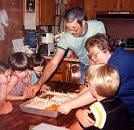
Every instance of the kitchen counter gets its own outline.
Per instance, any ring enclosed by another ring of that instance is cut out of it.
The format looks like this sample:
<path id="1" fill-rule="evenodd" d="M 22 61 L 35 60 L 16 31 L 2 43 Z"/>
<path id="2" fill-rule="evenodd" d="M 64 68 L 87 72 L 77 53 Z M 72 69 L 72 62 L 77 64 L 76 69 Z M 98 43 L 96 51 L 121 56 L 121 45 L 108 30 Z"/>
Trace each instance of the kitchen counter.
<path id="1" fill-rule="evenodd" d="M 125 48 L 125 50 L 134 51 L 134 48 Z"/>
<path id="2" fill-rule="evenodd" d="M 62 60 L 66 61 L 77 62 L 79 63 L 80 62 L 78 58 L 68 58 L 66 57 Z M 45 59 L 52 59 L 54 57 L 52 56 L 44 56 Z"/>

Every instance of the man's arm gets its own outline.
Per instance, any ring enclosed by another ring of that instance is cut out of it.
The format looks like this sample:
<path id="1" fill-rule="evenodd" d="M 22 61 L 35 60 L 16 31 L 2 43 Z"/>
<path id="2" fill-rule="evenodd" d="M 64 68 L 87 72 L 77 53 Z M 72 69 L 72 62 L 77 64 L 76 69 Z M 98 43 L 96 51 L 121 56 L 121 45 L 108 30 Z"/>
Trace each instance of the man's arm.
<path id="1" fill-rule="evenodd" d="M 49 79 L 49 78 L 57 68 L 65 53 L 65 50 L 58 48 L 56 53 L 54 57 L 52 59 L 46 66 L 44 69 L 42 74 L 37 84 L 41 86 L 42 86 L 47 79 Z"/>
<path id="2" fill-rule="evenodd" d="M 63 57 L 64 57 L 66 50 L 65 50 L 58 48 L 55 55 L 51 60 L 46 66 L 44 69 L 42 74 L 39 80 L 36 84 L 29 88 L 27 87 L 25 90 L 25 94 L 26 92 L 29 97 L 34 97 L 35 95 L 40 89 L 46 80 L 49 79 L 49 78 L 56 69 L 58 66 Z"/>

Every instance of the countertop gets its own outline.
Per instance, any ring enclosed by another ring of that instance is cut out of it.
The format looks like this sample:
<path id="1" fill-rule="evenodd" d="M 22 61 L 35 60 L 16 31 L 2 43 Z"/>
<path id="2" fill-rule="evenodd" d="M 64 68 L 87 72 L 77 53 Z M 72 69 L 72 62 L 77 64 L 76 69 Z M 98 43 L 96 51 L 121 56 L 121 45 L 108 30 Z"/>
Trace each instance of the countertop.
<path id="1" fill-rule="evenodd" d="M 62 60 L 66 61 L 79 62 L 80 62 L 78 58 L 68 58 L 66 57 Z M 44 56 L 45 59 L 52 59 L 54 57 L 52 56 Z"/>
<path id="2" fill-rule="evenodd" d="M 125 50 L 127 50 L 134 51 L 134 48 L 125 48 Z"/>

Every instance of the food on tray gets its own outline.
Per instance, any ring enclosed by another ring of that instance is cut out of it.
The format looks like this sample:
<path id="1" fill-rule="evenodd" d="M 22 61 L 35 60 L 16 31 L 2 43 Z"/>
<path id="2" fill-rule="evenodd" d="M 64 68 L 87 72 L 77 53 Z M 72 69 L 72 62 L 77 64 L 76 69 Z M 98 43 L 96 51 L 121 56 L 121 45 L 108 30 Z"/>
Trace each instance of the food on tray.
<path id="1" fill-rule="evenodd" d="M 55 113 L 58 109 L 58 106 L 60 105 L 53 104 L 48 107 L 44 109 L 47 111 L 55 111 Z"/>
<path id="2" fill-rule="evenodd" d="M 44 110 L 51 111 L 57 111 L 59 105 L 67 101 L 68 101 L 73 98 L 77 96 L 76 94 L 69 93 L 65 94 L 67 93 L 62 93 L 51 91 L 50 91 L 46 92 L 46 93 L 36 97 L 27 104 L 24 106 L 27 107 Z"/>
<path id="3" fill-rule="evenodd" d="M 41 98 L 37 97 L 35 97 L 32 101 L 25 105 L 27 107 L 39 109 L 45 109 L 47 106 L 47 100 L 42 100 Z"/>
<path id="4" fill-rule="evenodd" d="M 47 94 L 42 96 L 41 97 L 41 98 L 46 99 L 50 99 L 55 96 L 51 94 Z"/>

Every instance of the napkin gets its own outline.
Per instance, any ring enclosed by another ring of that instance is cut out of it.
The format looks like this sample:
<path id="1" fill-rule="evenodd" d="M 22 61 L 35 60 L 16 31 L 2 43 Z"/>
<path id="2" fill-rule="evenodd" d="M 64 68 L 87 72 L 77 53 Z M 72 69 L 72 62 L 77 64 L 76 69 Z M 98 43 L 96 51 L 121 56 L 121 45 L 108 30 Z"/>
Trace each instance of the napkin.
<path id="1" fill-rule="evenodd" d="M 42 123 L 38 125 L 31 129 L 34 130 L 70 130 L 64 127 L 62 127 L 51 125 L 46 123 Z"/>

